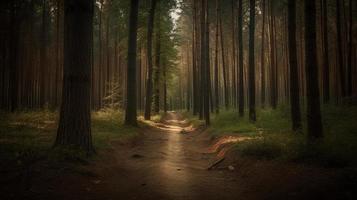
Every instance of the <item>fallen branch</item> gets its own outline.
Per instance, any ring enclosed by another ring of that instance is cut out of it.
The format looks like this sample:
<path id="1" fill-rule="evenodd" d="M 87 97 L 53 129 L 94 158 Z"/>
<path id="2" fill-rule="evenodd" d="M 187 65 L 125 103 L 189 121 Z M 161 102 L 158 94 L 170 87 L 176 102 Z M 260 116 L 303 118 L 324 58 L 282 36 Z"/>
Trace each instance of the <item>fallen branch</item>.
<path id="1" fill-rule="evenodd" d="M 220 158 L 211 164 L 207 169 L 208 170 L 212 170 L 213 169 L 219 164 L 225 160 L 225 157 L 222 157 Z"/>

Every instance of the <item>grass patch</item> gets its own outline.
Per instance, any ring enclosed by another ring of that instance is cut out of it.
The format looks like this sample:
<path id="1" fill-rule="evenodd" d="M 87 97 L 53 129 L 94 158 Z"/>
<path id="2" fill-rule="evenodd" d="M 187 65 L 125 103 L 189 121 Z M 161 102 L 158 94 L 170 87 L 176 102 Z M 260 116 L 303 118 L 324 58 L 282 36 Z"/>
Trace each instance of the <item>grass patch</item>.
<path id="1" fill-rule="evenodd" d="M 243 118 L 239 117 L 238 113 L 226 111 L 227 112 L 221 112 L 221 113 L 217 115 L 213 115 L 212 118 L 211 126 L 209 128 L 210 133 L 215 136 L 217 136 L 224 135 L 228 133 L 230 134 L 251 135 L 256 135 L 257 131 L 257 127 L 253 124 L 251 124 L 247 118 Z"/>
<path id="2" fill-rule="evenodd" d="M 202 120 L 198 119 L 198 117 L 193 115 L 191 112 L 188 112 L 185 111 L 181 112 L 181 113 L 183 117 L 183 118 L 187 120 L 190 125 L 191 123 L 193 127 L 199 127 L 205 124 L 206 123 Z"/>
<path id="3" fill-rule="evenodd" d="M 325 135 L 323 139 L 313 144 L 307 143 L 306 128 L 306 119 L 303 117 L 303 124 L 304 130 L 302 134 L 296 134 L 291 131 L 290 108 L 286 106 L 281 106 L 275 110 L 269 109 L 259 110 L 257 114 L 258 118 L 255 124 L 250 123 L 248 119 L 238 117 L 236 112 L 223 112 L 216 116 L 212 116 L 212 125 L 209 130 L 214 136 L 240 134 L 238 135 L 252 136 L 253 139 L 240 142 L 235 146 L 242 156 L 247 156 L 254 157 L 258 159 L 278 160 L 288 162 L 294 162 L 305 163 L 327 167 L 346 167 L 357 166 L 357 131 L 357 106 L 334 106 L 330 105 L 322 107 L 322 115 Z M 304 117 L 307 114 L 301 113 Z"/>
<path id="4" fill-rule="evenodd" d="M 46 161 L 49 165 L 54 166 L 60 163 L 86 163 L 87 157 L 85 153 L 79 149 L 69 147 L 67 148 L 52 148 L 56 135 L 58 117 L 58 113 L 50 110 L 38 110 L 36 111 L 27 111 L 12 113 L 0 113 L 0 157 L 2 162 L 0 162 L 0 170 L 15 168 L 21 168 L 32 164 L 39 161 Z M 103 110 L 98 112 L 92 113 L 92 133 L 94 146 L 98 150 L 109 147 L 112 140 L 126 140 L 136 136 L 138 132 L 138 128 L 127 127 L 123 125 L 123 113 L 119 111 L 107 110 Z"/>
<path id="5" fill-rule="evenodd" d="M 94 144 L 96 148 L 103 148 L 107 147 L 110 141 L 117 140 L 125 140 L 137 136 L 138 132 L 138 128 L 126 126 L 122 124 L 124 124 L 124 116 L 123 112 L 119 111 L 107 110 L 102 110 L 92 114 L 92 124 L 93 138 Z"/>

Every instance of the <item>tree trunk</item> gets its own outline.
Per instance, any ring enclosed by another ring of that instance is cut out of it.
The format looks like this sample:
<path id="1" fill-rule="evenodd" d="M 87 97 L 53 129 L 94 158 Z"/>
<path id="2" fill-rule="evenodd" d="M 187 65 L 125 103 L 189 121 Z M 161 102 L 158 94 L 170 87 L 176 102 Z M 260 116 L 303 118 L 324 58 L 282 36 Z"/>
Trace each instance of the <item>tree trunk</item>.
<path id="1" fill-rule="evenodd" d="M 336 0 L 336 20 L 337 36 L 337 40 L 338 66 L 340 78 L 340 84 L 341 96 L 344 97 L 346 96 L 346 92 L 345 75 L 345 68 L 344 63 L 342 45 L 343 47 L 342 40 L 342 32 L 341 21 L 340 4 L 340 0 Z"/>
<path id="2" fill-rule="evenodd" d="M 59 123 L 55 145 L 57 146 L 70 145 L 84 149 L 88 153 L 92 153 L 94 149 L 92 144 L 91 127 L 90 98 L 91 62 L 91 57 L 93 22 L 93 1 L 83 0 L 64 0 L 64 22 L 65 26 L 64 39 L 64 69 L 63 92 Z"/>
<path id="3" fill-rule="evenodd" d="M 290 95 L 291 107 L 292 127 L 293 131 L 300 131 L 302 127 L 301 124 L 300 102 L 299 91 L 299 77 L 297 63 L 297 50 L 296 43 L 297 45 L 296 36 L 296 0 L 289 0 L 288 3 L 288 27 L 289 53 L 290 75 Z"/>
<path id="4" fill-rule="evenodd" d="M 225 55 L 224 40 L 222 24 L 222 14 L 220 10 L 219 14 L 220 34 L 221 45 L 222 63 L 223 82 L 224 86 L 224 93 L 225 107 L 227 111 L 229 108 L 229 92 L 228 85 L 227 74 L 228 76 L 226 65 Z"/>
<path id="5" fill-rule="evenodd" d="M 160 69 L 161 47 L 161 42 L 160 19 L 160 10 L 158 10 L 157 22 L 156 41 L 156 45 L 155 49 L 156 53 L 155 58 L 155 73 L 154 82 L 155 86 L 154 103 L 154 109 L 155 113 L 159 113 L 160 109 Z"/>
<path id="6" fill-rule="evenodd" d="M 210 31 L 209 12 L 209 0 L 207 0 L 205 1 L 206 11 L 205 17 L 206 22 L 205 29 L 205 41 L 206 45 L 205 56 L 206 62 L 205 81 L 206 89 L 205 87 L 204 103 L 205 117 L 206 125 L 210 125 L 210 102 L 212 103 L 212 101 L 210 101 L 211 94 L 211 87 L 210 68 Z"/>
<path id="7" fill-rule="evenodd" d="M 262 41 L 261 58 L 261 105 L 263 109 L 265 105 L 265 68 L 265 32 L 266 14 L 266 0 L 263 0 L 262 4 L 262 13 L 263 17 L 262 28 Z"/>
<path id="8" fill-rule="evenodd" d="M 238 57 L 239 67 L 239 92 L 238 90 L 239 96 L 239 114 L 240 116 L 244 116 L 244 80 L 243 67 L 244 69 L 243 62 L 244 64 L 243 57 L 243 10 L 242 6 L 243 0 L 238 0 L 238 45 L 239 53 Z"/>
<path id="9" fill-rule="evenodd" d="M 277 92 L 278 94 L 277 87 L 277 72 L 276 53 L 276 49 L 275 38 L 276 40 L 275 31 L 275 17 L 273 7 L 273 3 L 274 2 L 270 1 L 270 20 L 269 24 L 270 32 L 270 39 L 271 47 L 270 58 L 271 62 L 270 83 L 270 103 L 272 108 L 275 109 L 276 109 L 277 105 Z"/>
<path id="10" fill-rule="evenodd" d="M 10 28 L 10 42 L 9 47 L 10 45 L 9 54 L 9 87 L 9 97 L 10 95 L 9 102 L 10 106 L 9 107 L 11 112 L 13 112 L 17 109 L 18 109 L 18 59 L 18 48 L 19 38 L 20 34 L 18 28 L 19 30 L 20 19 L 17 7 L 18 2 L 14 0 L 11 5 L 11 9 L 10 13 L 11 17 Z"/>
<path id="11" fill-rule="evenodd" d="M 249 31 L 249 118 L 251 122 L 255 122 L 256 120 L 255 99 L 255 0 L 250 0 L 250 10 Z"/>
<path id="12" fill-rule="evenodd" d="M 305 49 L 306 63 L 305 68 L 306 72 L 307 94 L 307 119 L 308 135 L 310 139 L 321 138 L 323 135 L 320 106 L 320 100 L 318 84 L 318 76 L 317 59 L 316 36 L 316 1 L 305 1 Z"/>
<path id="13" fill-rule="evenodd" d="M 125 125 L 137 126 L 137 120 L 136 89 L 137 91 L 136 82 L 136 63 L 137 51 L 136 53 L 137 47 L 137 38 L 138 16 L 138 8 L 139 0 L 131 0 L 130 10 L 129 27 L 128 49 L 127 80 L 126 110 L 125 121 Z"/>
<path id="14" fill-rule="evenodd" d="M 353 41 L 354 36 L 353 33 L 353 11 L 352 6 L 353 8 L 352 1 L 353 0 L 350 0 L 349 3 L 349 34 L 348 51 L 348 55 L 347 74 L 347 94 L 348 96 L 352 96 L 352 84 L 353 86 L 352 79 L 352 61 Z"/>
<path id="15" fill-rule="evenodd" d="M 40 69 L 41 73 L 40 80 L 40 105 L 38 106 L 42 107 L 46 104 L 48 99 L 46 99 L 46 91 L 47 87 L 46 79 L 49 75 L 47 71 L 48 67 L 47 57 L 48 29 L 48 24 L 47 22 L 48 18 L 47 1 L 43 0 L 42 5 L 42 21 L 41 37 L 40 58 Z"/>
<path id="16" fill-rule="evenodd" d="M 216 27 L 215 44 L 215 56 L 214 73 L 214 80 L 215 100 L 215 110 L 216 114 L 218 114 L 220 105 L 219 104 L 219 87 L 218 83 L 219 83 L 218 79 L 219 75 L 218 68 L 218 47 L 219 25 L 219 21 L 218 16 L 220 12 L 218 2 L 218 0 L 216 0 Z"/>
<path id="17" fill-rule="evenodd" d="M 236 0 L 232 0 L 231 3 L 232 8 L 231 9 L 231 15 L 232 35 L 232 75 L 232 83 L 231 88 L 232 94 L 231 101 L 234 108 L 237 108 L 237 83 L 236 78 L 237 80 L 236 72 L 237 68 L 235 67 L 237 66 L 236 61 L 236 44 L 235 40 L 236 40 L 235 21 L 235 4 Z"/>
<path id="18" fill-rule="evenodd" d="M 328 23 L 327 0 L 322 0 L 323 6 L 323 49 L 324 47 L 323 52 L 323 99 L 324 103 L 328 103 L 330 100 L 330 71 L 329 64 L 330 66 L 329 55 L 329 46 L 328 31 L 327 29 Z"/>
<path id="19" fill-rule="evenodd" d="M 148 21 L 147 44 L 147 49 L 148 69 L 148 73 L 146 89 L 146 95 L 145 114 L 144 113 L 145 117 L 146 120 L 150 120 L 151 115 L 152 97 L 153 84 L 152 77 L 153 72 L 152 53 L 152 38 L 154 27 L 154 22 L 155 12 L 157 0 L 153 0 L 151 1 L 151 5 L 150 12 Z"/>

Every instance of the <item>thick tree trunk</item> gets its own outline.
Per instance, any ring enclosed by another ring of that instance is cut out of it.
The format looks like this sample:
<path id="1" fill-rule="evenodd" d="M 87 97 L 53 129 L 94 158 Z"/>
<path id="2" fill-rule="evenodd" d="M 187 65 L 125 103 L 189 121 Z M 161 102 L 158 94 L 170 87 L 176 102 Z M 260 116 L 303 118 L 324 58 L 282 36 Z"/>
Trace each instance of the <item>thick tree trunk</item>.
<path id="1" fill-rule="evenodd" d="M 62 102 L 59 123 L 55 145 L 60 146 L 64 145 L 66 146 L 71 145 L 82 148 L 88 153 L 92 153 L 94 150 L 92 143 L 91 129 L 90 98 L 91 64 L 91 57 L 93 22 L 93 1 L 83 0 L 64 0 L 64 20 L 65 24 L 64 41 L 64 76 Z"/>
<path id="2" fill-rule="evenodd" d="M 321 138 L 323 135 L 320 106 L 320 100 L 318 82 L 317 54 L 316 41 L 316 1 L 305 1 L 305 49 L 306 63 L 305 67 L 306 71 L 307 95 L 307 117 L 308 135 L 310 139 Z"/>
<path id="3" fill-rule="evenodd" d="M 288 29 L 289 35 L 288 33 L 289 47 L 289 53 L 290 75 L 290 95 L 291 107 L 292 127 L 293 131 L 300 131 L 302 127 L 301 124 L 300 102 L 299 91 L 299 78 L 297 62 L 297 50 L 296 43 L 297 45 L 296 36 L 296 0 L 289 0 L 288 3 Z"/>
<path id="4" fill-rule="evenodd" d="M 251 122 L 255 122 L 256 120 L 255 99 L 255 0 L 250 0 L 250 10 L 249 31 L 249 118 Z"/>
<path id="5" fill-rule="evenodd" d="M 136 62 L 137 52 L 136 54 L 137 46 L 137 38 L 138 16 L 138 8 L 139 0 L 131 0 L 130 10 L 129 27 L 128 51 L 127 82 L 126 108 L 125 123 L 126 125 L 137 126 L 137 120 L 136 89 L 137 91 L 136 82 Z"/>
<path id="6" fill-rule="evenodd" d="M 147 44 L 147 49 L 148 69 L 148 73 L 146 89 L 146 97 L 145 112 L 144 116 L 146 120 L 150 120 L 151 115 L 152 99 L 153 82 L 152 78 L 153 74 L 152 52 L 152 38 L 154 27 L 154 22 L 155 12 L 157 0 L 153 0 L 151 1 L 151 5 L 150 12 L 148 21 Z"/>

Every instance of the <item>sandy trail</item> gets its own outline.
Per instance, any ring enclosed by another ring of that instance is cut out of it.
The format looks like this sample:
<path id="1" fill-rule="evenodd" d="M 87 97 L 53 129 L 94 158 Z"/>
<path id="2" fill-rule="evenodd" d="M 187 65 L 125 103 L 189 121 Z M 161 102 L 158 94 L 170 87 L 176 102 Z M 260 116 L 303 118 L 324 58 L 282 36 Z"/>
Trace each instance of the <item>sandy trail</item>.
<path id="1" fill-rule="evenodd" d="M 56 200 L 129 200 L 133 199 L 140 200 L 221 200 L 281 199 L 336 199 L 335 197 L 340 195 L 336 191 L 331 174 L 324 170 L 295 165 L 281 164 L 275 162 L 240 159 L 232 172 L 226 168 L 219 170 L 206 170 L 216 158 L 216 154 L 211 151 L 217 148 L 212 142 L 210 137 L 202 131 L 192 131 L 189 123 L 185 121 L 179 113 L 169 112 L 160 123 L 156 123 L 152 126 L 142 129 L 142 134 L 139 139 L 132 143 L 113 142 L 110 150 L 100 152 L 95 161 L 78 172 L 69 174 L 55 171 L 58 175 L 51 178 L 38 176 L 34 181 L 30 194 L 20 199 L 37 200 L 47 199 Z M 237 157 L 231 154 L 230 159 Z M 233 140 L 229 137 L 225 141 Z"/>
<path id="2" fill-rule="evenodd" d="M 146 131 L 142 143 L 133 148 L 128 149 L 119 147 L 116 147 L 116 159 L 118 163 L 113 163 L 112 169 L 106 172 L 105 181 L 100 189 L 111 190 L 103 193 L 109 195 L 107 199 L 112 199 L 111 195 L 128 199 L 183 199 L 187 200 L 192 199 L 236 199 L 238 194 L 236 182 L 230 176 L 230 172 L 226 171 L 208 171 L 207 168 L 212 160 L 213 154 L 208 153 L 207 140 L 202 139 L 198 139 L 198 133 L 189 132 L 189 124 L 178 114 L 174 112 L 169 112 L 162 123 L 157 123 L 156 126 Z"/>

